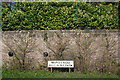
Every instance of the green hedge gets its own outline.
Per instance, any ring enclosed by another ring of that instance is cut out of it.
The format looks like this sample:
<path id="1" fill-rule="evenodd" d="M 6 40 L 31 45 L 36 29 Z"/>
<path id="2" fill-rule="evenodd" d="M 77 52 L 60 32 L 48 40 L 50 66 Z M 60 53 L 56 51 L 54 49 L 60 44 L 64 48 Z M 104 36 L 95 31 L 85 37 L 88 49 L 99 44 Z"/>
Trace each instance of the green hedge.
<path id="1" fill-rule="evenodd" d="M 14 5 L 17 6 L 12 9 L 14 10 L 10 10 L 7 4 L 5 8 L 2 8 L 2 30 L 38 30 L 39 28 L 42 30 L 57 30 L 82 29 L 120 29 L 120 28 L 118 25 L 118 5 L 115 5 L 115 18 L 113 21 L 113 13 L 112 4 L 106 5 L 101 4 L 94 6 L 90 3 L 81 2 L 77 3 L 73 2 L 41 2 L 18 2 Z M 76 10 L 76 3 L 78 6 L 78 23 L 76 20 L 76 15 L 77 17 Z"/>

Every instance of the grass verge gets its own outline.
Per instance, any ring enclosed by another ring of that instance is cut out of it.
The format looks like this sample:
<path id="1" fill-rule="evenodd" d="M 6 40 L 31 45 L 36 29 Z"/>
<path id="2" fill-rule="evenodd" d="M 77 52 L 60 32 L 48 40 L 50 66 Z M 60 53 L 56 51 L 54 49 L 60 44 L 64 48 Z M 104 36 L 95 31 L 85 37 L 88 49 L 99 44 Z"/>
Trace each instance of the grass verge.
<path id="1" fill-rule="evenodd" d="M 13 70 L 4 69 L 2 72 L 2 78 L 119 78 L 119 76 L 117 75 L 110 74 L 112 75 L 105 74 L 103 75 L 91 74 L 80 74 L 76 72 L 70 72 L 72 73 L 64 72 L 54 72 L 52 73 L 48 71 L 27 71 L 21 72 Z"/>

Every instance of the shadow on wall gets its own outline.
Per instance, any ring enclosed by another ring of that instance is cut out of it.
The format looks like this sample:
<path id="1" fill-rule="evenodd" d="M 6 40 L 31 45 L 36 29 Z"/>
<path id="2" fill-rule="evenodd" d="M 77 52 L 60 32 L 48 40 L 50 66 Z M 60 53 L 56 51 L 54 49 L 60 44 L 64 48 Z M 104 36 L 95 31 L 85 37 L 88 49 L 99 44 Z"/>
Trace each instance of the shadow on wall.
<path id="1" fill-rule="evenodd" d="M 12 65 L 12 69 L 14 66 L 18 69 L 22 70 L 29 69 L 41 69 L 48 70 L 47 65 L 47 61 L 50 60 L 74 60 L 75 64 L 75 66 L 74 71 L 78 71 L 82 73 L 92 73 L 90 72 L 99 73 L 116 73 L 117 71 L 117 66 L 118 44 L 118 38 L 117 31 L 95 31 L 93 30 L 88 32 L 79 30 L 59 31 L 55 30 L 57 31 L 22 31 L 18 32 L 16 31 L 8 32 L 10 31 L 3 32 L 3 41 L 4 45 L 3 52 L 3 67 L 5 68 L 9 67 L 9 69 Z M 9 55 L 12 56 L 13 54 L 13 58 L 8 56 L 8 52 L 10 52 Z M 16 67 L 15 65 L 19 65 L 17 66 Z M 14 63 L 12 62 L 15 61 Z M 42 65 L 42 69 L 41 67 Z"/>

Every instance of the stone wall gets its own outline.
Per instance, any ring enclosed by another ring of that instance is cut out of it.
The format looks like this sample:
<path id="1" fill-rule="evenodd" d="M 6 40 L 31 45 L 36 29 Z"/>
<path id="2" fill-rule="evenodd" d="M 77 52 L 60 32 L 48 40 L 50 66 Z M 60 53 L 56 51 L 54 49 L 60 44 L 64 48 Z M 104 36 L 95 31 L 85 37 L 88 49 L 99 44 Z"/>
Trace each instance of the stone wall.
<path id="1" fill-rule="evenodd" d="M 2 47 L 3 49 L 2 44 L 2 32 L 0 30 L 0 66 L 2 66 Z"/>
<path id="2" fill-rule="evenodd" d="M 3 49 L 2 44 L 2 32 L 0 30 L 0 79 L 2 79 L 2 47 Z"/>
<path id="3" fill-rule="evenodd" d="M 109 52 L 107 53 L 112 53 L 112 56 L 114 53 L 114 57 L 113 57 L 117 62 L 118 60 L 118 31 L 106 31 L 102 30 L 98 31 L 90 30 L 92 31 L 86 30 L 87 31 L 77 30 L 65 30 L 61 32 L 56 30 L 57 31 L 51 30 L 49 31 L 29 31 L 32 35 L 33 32 L 35 32 L 35 35 L 31 38 L 36 39 L 36 43 L 38 46 L 32 51 L 26 55 L 34 59 L 31 66 L 38 69 L 40 68 L 40 64 L 46 64 L 45 60 L 56 60 L 54 52 L 55 51 L 57 54 L 57 49 L 60 47 L 56 44 L 60 44 L 62 45 L 63 47 L 65 43 L 67 43 L 65 41 L 69 40 L 68 45 L 64 47 L 68 48 L 66 49 L 62 52 L 62 57 L 64 58 L 58 58 L 60 59 L 69 60 L 73 60 L 75 61 L 78 57 L 79 59 L 80 53 L 79 48 L 77 46 L 75 41 L 77 33 L 82 33 L 82 35 L 90 35 L 94 36 L 95 39 L 93 39 L 94 41 L 91 40 L 90 47 L 88 51 L 86 47 L 86 53 L 88 53 L 91 55 L 88 55 L 86 60 L 88 60 L 87 62 L 91 64 L 90 65 L 92 68 L 91 70 L 96 68 L 95 66 L 93 67 L 92 66 L 96 63 L 100 63 L 101 59 L 104 59 L 101 57 L 104 57 L 106 49 L 105 43 L 107 42 L 103 41 L 107 38 L 104 38 L 108 35 L 110 35 L 107 37 L 109 45 L 113 47 L 109 48 Z M 9 67 L 10 62 L 13 60 L 13 57 L 9 57 L 8 53 L 9 51 L 8 46 L 3 43 L 5 42 L 3 42 L 1 47 L 3 47 L 2 54 L 2 59 L 4 68 L 5 67 Z M 9 36 L 13 36 L 17 38 L 17 37 L 13 35 L 19 34 L 18 33 L 18 31 L 4 31 L 6 32 L 2 32 L 3 37 L 8 35 L 10 35 L 6 38 L 7 40 L 6 41 L 10 39 L 9 43 L 11 44 L 13 43 L 11 43 L 13 39 L 9 37 Z M 85 45 L 87 44 L 87 39 L 86 41 L 82 38 L 81 37 L 83 36 L 79 37 L 83 47 Z M 50 44 L 48 48 L 48 43 L 47 44 L 44 40 L 46 36 L 45 36 L 46 34 L 48 39 L 51 42 L 49 42 Z M 48 57 L 45 58 L 43 55 L 44 52 L 48 52 Z M 58 35 L 57 38 L 55 34 L 55 33 L 59 34 L 61 37 L 62 35 L 61 39 L 59 39 Z M 21 34 L 22 35 L 26 33 L 27 31 L 22 31 Z M 77 67 L 81 64 L 78 65 L 78 63 L 75 63 L 76 68 Z M 117 42 L 113 45 L 112 46 L 113 41 L 115 41 Z M 58 42 L 62 39 L 61 43 L 60 43 Z M 52 49 L 49 48 L 50 46 Z M 61 44 L 62 43 L 64 43 L 64 44 Z M 107 35 L 105 35 L 106 33 Z M 55 50 L 53 51 L 51 50 Z M 99 65 L 95 65 L 97 66 Z M 92 35 L 93 34 L 95 35 Z M 82 51 L 81 52 L 82 54 Z M 89 60 L 88 59 L 89 57 Z"/>

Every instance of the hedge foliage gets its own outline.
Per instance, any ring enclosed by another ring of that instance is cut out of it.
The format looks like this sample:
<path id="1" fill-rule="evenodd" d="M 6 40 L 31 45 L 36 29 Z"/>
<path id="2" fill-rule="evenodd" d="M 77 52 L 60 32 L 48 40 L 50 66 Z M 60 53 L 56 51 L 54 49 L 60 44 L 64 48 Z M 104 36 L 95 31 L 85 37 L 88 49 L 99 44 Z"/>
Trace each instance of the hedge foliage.
<path id="1" fill-rule="evenodd" d="M 82 29 L 120 29 L 120 28 L 118 25 L 118 5 L 115 5 L 115 18 L 113 21 L 113 9 L 112 4 L 105 5 L 101 4 L 95 5 L 97 6 L 92 5 L 92 3 L 78 2 L 80 3 L 70 2 L 16 2 L 15 5 L 12 10 L 11 10 L 7 4 L 4 9 L 3 7 L 2 10 L 2 30 L 38 30 L 39 28 L 42 30 L 57 30 Z M 78 5 L 78 23 L 76 20 L 76 15 L 77 17 L 76 10 L 76 5 Z"/>

